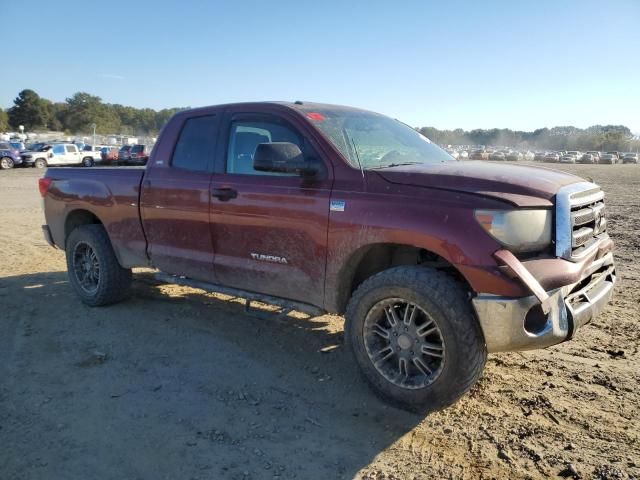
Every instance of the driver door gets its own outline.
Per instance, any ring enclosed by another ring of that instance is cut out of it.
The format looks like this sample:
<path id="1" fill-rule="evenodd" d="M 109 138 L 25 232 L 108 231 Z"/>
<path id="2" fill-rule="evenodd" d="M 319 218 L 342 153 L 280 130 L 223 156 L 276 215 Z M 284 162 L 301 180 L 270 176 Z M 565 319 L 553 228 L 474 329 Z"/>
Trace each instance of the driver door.
<path id="1" fill-rule="evenodd" d="M 214 271 L 219 282 L 225 285 L 321 306 L 324 298 L 324 284 L 327 249 L 328 215 L 332 180 L 330 174 L 325 173 L 312 182 L 297 175 L 257 171 L 253 169 L 253 155 L 259 143 L 280 142 L 295 142 L 306 156 L 313 155 L 319 162 L 323 161 L 313 153 L 309 143 L 294 124 L 277 115 L 247 112 L 239 106 L 228 110 L 225 118 L 224 153 L 212 179 L 210 219 L 214 250 Z"/>

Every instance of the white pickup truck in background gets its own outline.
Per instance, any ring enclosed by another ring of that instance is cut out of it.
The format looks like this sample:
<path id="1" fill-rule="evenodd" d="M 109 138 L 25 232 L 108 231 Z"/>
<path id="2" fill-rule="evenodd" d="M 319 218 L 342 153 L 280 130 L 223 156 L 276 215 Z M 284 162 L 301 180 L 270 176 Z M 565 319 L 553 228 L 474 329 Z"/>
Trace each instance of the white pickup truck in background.
<path id="1" fill-rule="evenodd" d="M 83 152 L 79 151 L 77 146 L 71 143 L 53 143 L 45 145 L 37 151 L 27 151 L 22 153 L 21 157 L 25 166 L 34 166 L 37 168 L 44 168 L 50 166 L 79 165 L 83 163 Z"/>

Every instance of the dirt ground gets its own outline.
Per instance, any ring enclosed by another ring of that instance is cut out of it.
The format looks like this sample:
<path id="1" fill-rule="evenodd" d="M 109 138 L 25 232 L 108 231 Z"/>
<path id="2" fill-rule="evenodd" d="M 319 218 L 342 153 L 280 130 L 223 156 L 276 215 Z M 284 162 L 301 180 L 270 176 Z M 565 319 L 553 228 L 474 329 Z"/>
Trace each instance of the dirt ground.
<path id="1" fill-rule="evenodd" d="M 342 318 L 332 316 L 312 318 L 246 313 L 242 301 L 191 289 L 157 284 L 149 272 L 137 272 L 133 299 L 107 308 L 87 308 L 76 299 L 67 280 L 63 252 L 48 248 L 41 235 L 42 216 L 36 179 L 42 172 L 31 170 L 0 171 L 0 479 L 230 479 L 295 478 L 299 479 L 528 478 L 570 477 L 619 479 L 640 478 L 640 165 L 589 166 L 575 165 L 562 168 L 596 180 L 607 192 L 609 230 L 615 241 L 619 276 L 616 298 L 602 317 L 581 330 L 574 341 L 541 351 L 490 355 L 483 378 L 471 393 L 449 409 L 423 418 L 384 405 L 367 388 L 343 345 Z"/>

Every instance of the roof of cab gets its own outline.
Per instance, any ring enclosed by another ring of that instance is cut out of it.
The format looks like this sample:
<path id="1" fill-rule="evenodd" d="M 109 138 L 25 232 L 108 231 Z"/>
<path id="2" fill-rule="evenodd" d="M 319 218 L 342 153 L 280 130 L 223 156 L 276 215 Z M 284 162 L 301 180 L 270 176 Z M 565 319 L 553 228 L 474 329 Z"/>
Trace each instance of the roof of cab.
<path id="1" fill-rule="evenodd" d="M 274 105 L 285 107 L 296 111 L 305 112 L 310 110 L 357 111 L 364 112 L 368 110 L 347 106 L 334 104 L 300 101 L 255 101 L 253 102 L 241 102 L 213 105 L 191 108 L 179 111 L 175 115 L 186 114 L 192 114 L 198 112 L 206 113 L 213 109 L 241 106 Z"/>

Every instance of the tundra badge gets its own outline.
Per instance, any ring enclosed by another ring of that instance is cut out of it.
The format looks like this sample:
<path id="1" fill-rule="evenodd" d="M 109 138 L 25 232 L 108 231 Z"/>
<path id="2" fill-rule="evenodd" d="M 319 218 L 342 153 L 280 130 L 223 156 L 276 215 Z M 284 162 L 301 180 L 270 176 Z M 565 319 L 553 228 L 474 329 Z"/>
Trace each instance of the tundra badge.
<path id="1" fill-rule="evenodd" d="M 255 253 L 250 253 L 250 255 L 254 260 L 271 262 L 273 263 L 288 264 L 287 260 L 285 257 L 281 257 L 272 255 L 267 255 Z"/>

